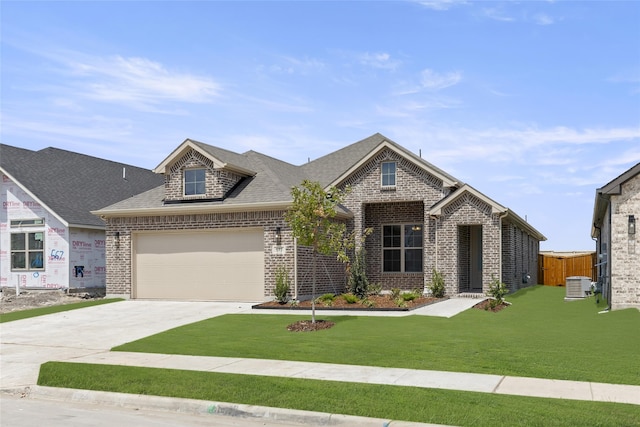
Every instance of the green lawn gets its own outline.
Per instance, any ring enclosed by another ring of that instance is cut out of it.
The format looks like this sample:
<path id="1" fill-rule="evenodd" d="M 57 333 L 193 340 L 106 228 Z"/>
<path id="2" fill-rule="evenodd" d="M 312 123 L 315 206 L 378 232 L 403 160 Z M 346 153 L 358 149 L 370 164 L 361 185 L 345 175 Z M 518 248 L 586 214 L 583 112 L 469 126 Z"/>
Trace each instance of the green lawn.
<path id="1" fill-rule="evenodd" d="M 104 299 L 88 301 L 52 306 L 38 308 L 26 310 L 10 312 L 4 314 L 0 314 L 0 323 L 13 321 L 33 317 L 77 309 L 116 302 L 124 300 L 120 298 L 111 298 L 107 299 Z"/>
<path id="2" fill-rule="evenodd" d="M 596 305 L 594 298 L 571 302 L 564 302 L 565 288 L 535 286 L 521 291 L 506 298 L 514 305 L 498 313 L 470 310 L 449 319 L 420 316 L 396 318 L 353 316 L 329 317 L 317 312 L 318 318 L 329 319 L 337 323 L 332 329 L 311 333 L 290 333 L 285 327 L 298 318 L 310 318 L 310 314 L 301 316 L 258 314 L 221 316 L 181 327 L 117 347 L 112 350 L 158 353 L 276 359 L 482 373 L 640 385 L 640 367 L 637 350 L 640 346 L 640 310 L 630 309 L 599 314 L 604 304 Z"/>
<path id="3" fill-rule="evenodd" d="M 283 378 L 119 366 L 48 362 L 42 366 L 38 383 L 42 385 L 142 394 L 180 397 L 222 402 L 228 402 L 364 416 L 380 418 L 464 426 L 624 426 L 640 425 L 640 410 L 634 405 L 536 398 L 419 388 Z"/>

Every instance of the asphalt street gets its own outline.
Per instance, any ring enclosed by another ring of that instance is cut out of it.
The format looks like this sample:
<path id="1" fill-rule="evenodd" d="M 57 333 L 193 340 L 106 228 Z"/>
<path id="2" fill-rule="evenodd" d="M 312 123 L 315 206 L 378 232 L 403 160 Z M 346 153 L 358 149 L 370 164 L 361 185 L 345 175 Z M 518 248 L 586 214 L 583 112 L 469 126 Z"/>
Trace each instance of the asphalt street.
<path id="1" fill-rule="evenodd" d="M 28 399 L 3 395 L 0 404 L 0 426 L 25 427 L 43 426 L 52 427 L 102 427 L 125 426 L 148 427 L 204 426 L 229 427 L 299 427 L 303 424 L 282 423 L 267 419 L 253 419 L 233 417 L 218 415 L 197 415 L 166 411 L 158 412 L 145 409 L 136 409 L 113 406 L 89 404 L 80 402 L 68 402 Z"/>

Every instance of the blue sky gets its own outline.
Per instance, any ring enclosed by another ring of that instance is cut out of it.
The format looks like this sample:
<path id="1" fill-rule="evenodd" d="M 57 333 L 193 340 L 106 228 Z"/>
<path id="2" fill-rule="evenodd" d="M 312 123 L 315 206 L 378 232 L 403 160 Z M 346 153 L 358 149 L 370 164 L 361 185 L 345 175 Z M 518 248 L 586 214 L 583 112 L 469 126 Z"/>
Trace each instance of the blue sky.
<path id="1" fill-rule="evenodd" d="M 18 1 L 4 0 L 1 4 L 1 143 L 35 150 L 52 146 L 148 168 L 156 167 L 183 139 L 190 138 L 239 152 L 254 150 L 298 165 L 379 132 L 518 213 L 549 238 L 541 246 L 543 250 L 594 250 L 590 229 L 595 190 L 640 161 L 640 1 L 550 1 L 504 2 L 472 1 L 316 2 L 114 1 L 104 2 Z"/>

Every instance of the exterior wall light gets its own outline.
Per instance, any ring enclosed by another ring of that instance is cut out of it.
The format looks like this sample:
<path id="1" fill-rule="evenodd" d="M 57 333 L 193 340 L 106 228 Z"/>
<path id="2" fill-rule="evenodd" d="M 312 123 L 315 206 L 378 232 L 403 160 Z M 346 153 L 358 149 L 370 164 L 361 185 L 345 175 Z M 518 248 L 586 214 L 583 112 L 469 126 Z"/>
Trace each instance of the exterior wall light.
<path id="1" fill-rule="evenodd" d="M 281 246 L 281 227 L 277 227 L 276 230 L 276 244 L 277 246 Z"/>
<path id="2" fill-rule="evenodd" d="M 636 233 L 636 225 L 635 216 L 633 215 L 629 215 L 628 218 L 628 234 L 632 235 Z"/>

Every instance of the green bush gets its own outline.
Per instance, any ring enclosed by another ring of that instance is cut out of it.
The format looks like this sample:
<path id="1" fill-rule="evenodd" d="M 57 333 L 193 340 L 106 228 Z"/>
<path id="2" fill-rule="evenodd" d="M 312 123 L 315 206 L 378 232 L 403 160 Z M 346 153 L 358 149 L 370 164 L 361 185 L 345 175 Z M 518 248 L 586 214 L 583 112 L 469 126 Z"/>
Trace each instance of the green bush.
<path id="1" fill-rule="evenodd" d="M 407 306 L 406 302 L 402 299 L 404 298 L 399 297 L 399 298 L 394 299 L 394 301 L 398 307 L 402 308 L 406 308 Z"/>
<path id="2" fill-rule="evenodd" d="M 401 297 L 403 301 L 407 302 L 415 300 L 417 297 L 417 295 L 413 292 L 408 292 L 410 293 L 405 293 L 401 294 Z"/>
<path id="3" fill-rule="evenodd" d="M 401 291 L 401 289 L 399 288 L 392 288 L 391 291 L 391 299 L 396 300 L 400 297 Z"/>
<path id="4" fill-rule="evenodd" d="M 343 294 L 343 297 L 345 301 L 349 304 L 353 304 L 357 302 L 359 300 L 358 296 L 357 296 L 353 294 Z"/>
<path id="5" fill-rule="evenodd" d="M 362 304 L 364 307 L 371 308 L 375 307 L 375 302 L 368 299 L 364 299 L 363 301 L 362 299 Z"/>
<path id="6" fill-rule="evenodd" d="M 382 290 L 382 284 L 378 283 L 373 283 L 375 284 L 369 284 L 368 291 L 368 295 L 371 296 L 376 296 L 381 294 Z"/>
<path id="7" fill-rule="evenodd" d="M 498 280 L 497 278 L 493 277 L 492 281 L 486 294 L 488 296 L 492 297 L 496 301 L 496 305 L 502 303 L 504 296 L 509 293 L 509 288 L 508 290 L 507 285 Z"/>
<path id="8" fill-rule="evenodd" d="M 444 279 L 443 275 L 434 268 L 432 271 L 432 276 L 430 284 L 427 286 L 431 293 L 434 298 L 440 298 L 444 297 L 445 290 L 445 286 Z"/>
<path id="9" fill-rule="evenodd" d="M 276 276 L 275 281 L 276 281 L 274 294 L 277 301 L 281 304 L 285 304 L 288 300 L 288 295 L 290 287 L 290 281 L 288 271 L 284 266 L 279 266 L 276 271 Z"/>
<path id="10" fill-rule="evenodd" d="M 318 297 L 315 301 L 316 303 L 320 303 L 324 305 L 329 307 L 332 306 L 335 299 L 335 295 L 331 293 L 327 293 Z"/>
<path id="11" fill-rule="evenodd" d="M 356 253 L 354 261 L 350 269 L 350 274 L 348 283 L 350 292 L 361 299 L 366 297 L 368 292 L 369 284 L 366 274 L 366 265 L 365 256 L 366 252 L 364 247 L 360 247 Z"/>

